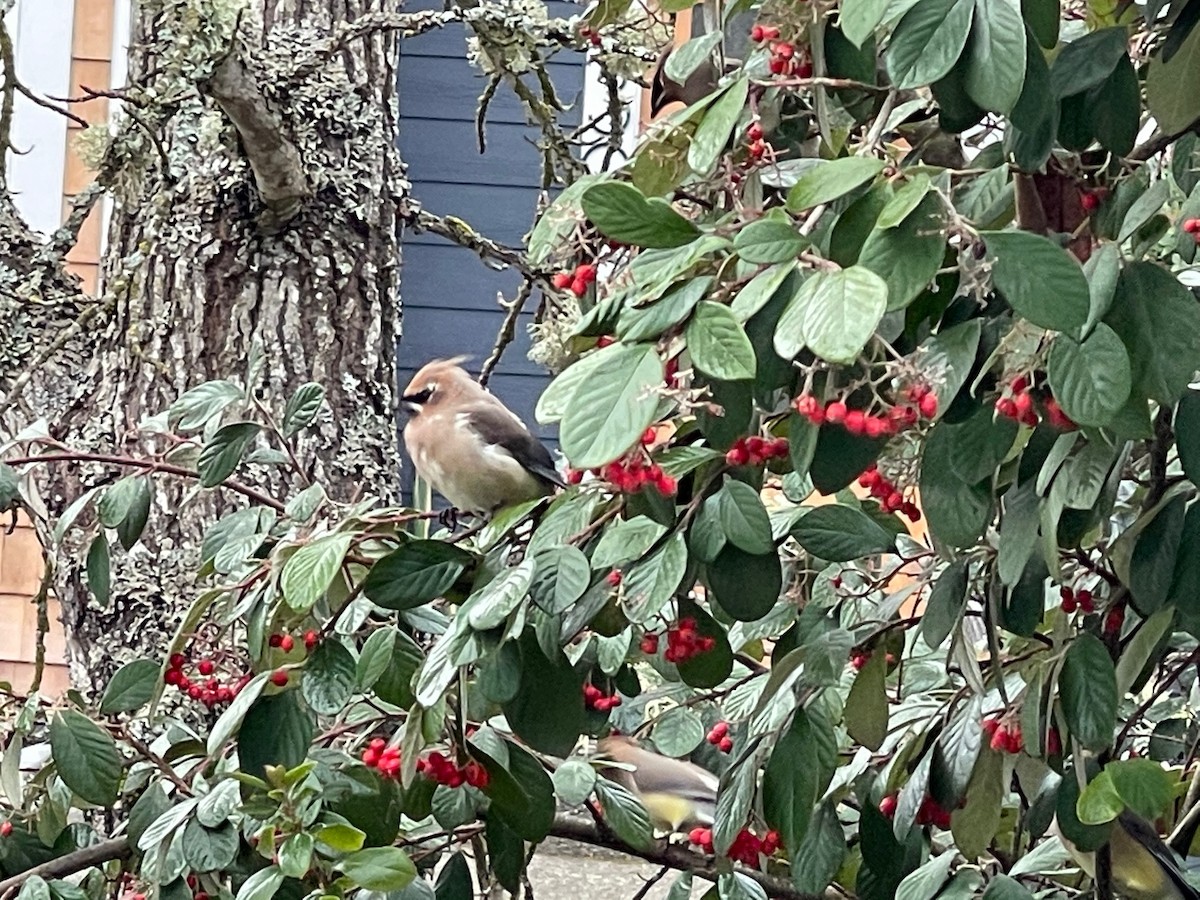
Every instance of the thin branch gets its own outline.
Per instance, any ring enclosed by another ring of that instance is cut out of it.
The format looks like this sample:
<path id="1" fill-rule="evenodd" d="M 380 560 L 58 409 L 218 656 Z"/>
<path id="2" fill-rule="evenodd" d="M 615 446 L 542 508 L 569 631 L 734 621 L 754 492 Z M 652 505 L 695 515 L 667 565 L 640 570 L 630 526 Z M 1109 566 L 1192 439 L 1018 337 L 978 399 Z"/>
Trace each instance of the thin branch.
<path id="1" fill-rule="evenodd" d="M 36 94 L 19 81 L 15 83 L 16 90 L 32 102 L 39 106 L 56 113 L 70 120 L 83 128 L 87 128 L 91 126 L 87 120 L 65 108 L 59 106 Z"/>
<path id="2" fill-rule="evenodd" d="M 622 852 L 671 869 L 690 872 L 696 876 L 715 882 L 721 872 L 715 860 L 695 853 L 681 846 L 664 841 L 656 841 L 649 850 L 641 850 L 631 847 L 613 836 L 603 834 L 595 825 L 583 819 L 561 814 L 555 817 L 550 835 Z M 761 886 L 769 897 L 791 900 L 824 900 L 821 896 L 798 891 L 788 879 L 746 868 L 738 868 L 740 872 Z"/>
<path id="3" fill-rule="evenodd" d="M 652 888 L 666 876 L 672 870 L 670 866 L 664 865 L 652 876 L 643 884 L 633 896 L 630 900 L 643 900 Z"/>
<path id="4" fill-rule="evenodd" d="M 481 234 L 463 219 L 452 216 L 442 217 L 423 209 L 412 197 L 401 198 L 398 216 L 417 233 L 427 232 L 435 234 L 474 252 L 485 262 L 491 261 L 500 264 L 500 268 L 510 267 L 522 272 L 526 277 L 541 280 L 541 274 L 529 267 L 521 250 L 501 244 Z"/>
<path id="5" fill-rule="evenodd" d="M 108 454 L 84 452 L 64 452 L 5 459 L 4 462 L 13 467 L 30 464 L 40 464 L 54 462 L 91 462 L 142 469 L 152 473 L 158 472 L 190 479 L 199 479 L 201 473 L 182 467 L 167 463 Z M 280 513 L 286 513 L 285 504 L 235 480 L 229 479 L 222 482 L 220 486 L 236 492 L 261 505 L 267 506 Z"/>
<path id="6" fill-rule="evenodd" d="M 1171 145 L 1180 138 L 1196 129 L 1198 123 L 1192 123 L 1190 126 L 1178 132 L 1168 133 L 1157 131 L 1145 142 L 1132 150 L 1125 159 L 1132 161 L 1143 162 L 1157 155 Z"/>
<path id="7" fill-rule="evenodd" d="M 506 315 L 491 352 L 483 364 L 478 381 L 481 386 L 485 386 L 507 347 L 516 338 L 516 326 L 526 304 L 532 295 L 533 282 L 527 277 L 519 287 L 516 297 L 510 302 L 501 304 L 506 310 Z"/>
<path id="8" fill-rule="evenodd" d="M 0 882 L 0 897 L 4 900 L 16 895 L 22 885 L 30 878 L 34 876 L 51 879 L 73 874 L 115 859 L 123 859 L 132 853 L 127 837 L 120 837 L 79 849 L 12 876 Z"/>

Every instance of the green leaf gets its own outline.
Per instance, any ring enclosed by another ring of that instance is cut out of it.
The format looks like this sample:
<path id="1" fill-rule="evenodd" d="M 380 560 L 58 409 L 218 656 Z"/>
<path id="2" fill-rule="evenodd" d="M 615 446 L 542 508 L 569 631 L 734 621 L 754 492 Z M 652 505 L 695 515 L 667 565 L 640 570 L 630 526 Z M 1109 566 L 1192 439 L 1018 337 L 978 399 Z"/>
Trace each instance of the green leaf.
<path id="1" fill-rule="evenodd" d="M 321 827 L 316 833 L 315 837 L 320 842 L 340 853 L 352 852 L 362 848 L 366 835 L 359 829 L 347 824 L 336 823 Z"/>
<path id="2" fill-rule="evenodd" d="M 1159 508 L 1137 537 L 1129 564 L 1129 583 L 1134 604 L 1139 612 L 1145 616 L 1155 613 L 1166 604 L 1171 588 L 1184 527 L 1186 500 L 1185 496 L 1176 496 Z"/>
<path id="3" fill-rule="evenodd" d="M 937 894 L 948 877 L 950 868 L 954 861 L 956 854 L 950 850 L 930 859 L 903 879 L 897 888 L 895 895 L 896 900 L 930 900 Z"/>
<path id="4" fill-rule="evenodd" d="M 619 457 L 637 441 L 655 418 L 659 400 L 654 390 L 663 384 L 663 363 L 653 345 L 628 345 L 618 354 L 611 354 L 611 363 L 576 388 L 560 429 L 561 447 L 573 466 L 582 469 L 599 467 Z"/>
<path id="5" fill-rule="evenodd" d="M 901 186 L 885 204 L 874 226 L 881 229 L 891 229 L 902 223 L 920 204 L 927 194 L 931 186 L 929 176 L 922 174 L 917 174 Z"/>
<path id="6" fill-rule="evenodd" d="M 738 320 L 726 305 L 710 301 L 703 301 L 697 307 L 687 326 L 685 337 L 693 362 L 700 371 L 711 377 L 731 381 L 753 379 L 757 365 L 754 348 Z"/>
<path id="7" fill-rule="evenodd" d="M 1134 147 L 1141 120 L 1142 105 L 1139 79 L 1132 63 L 1127 56 L 1122 56 L 1111 74 L 1105 83 L 1089 92 L 1088 99 L 1092 106 L 1092 122 L 1095 135 L 1103 147 L 1117 156 L 1127 156 Z"/>
<path id="8" fill-rule="evenodd" d="M 769 517 L 757 491 L 742 482 L 728 478 L 720 491 L 714 496 L 716 513 L 721 529 L 727 541 L 749 554 L 760 555 L 771 553 L 775 550 Z"/>
<path id="9" fill-rule="evenodd" d="M 372 632 L 364 642 L 356 664 L 356 683 L 360 690 L 369 690 L 378 680 L 388 668 L 396 641 L 397 631 L 389 626 Z"/>
<path id="10" fill-rule="evenodd" d="M 595 226 L 607 237 L 620 242 L 648 248 L 674 248 L 690 243 L 699 235 L 698 229 L 661 198 L 646 198 L 636 187 L 622 182 L 604 181 L 589 187 L 582 196 L 581 204 L 584 212 Z"/>
<path id="11" fill-rule="evenodd" d="M 1108 772 L 1102 772 L 1082 790 L 1076 803 L 1076 812 L 1081 823 L 1086 826 L 1102 825 L 1112 821 L 1124 810 L 1124 804 Z"/>
<path id="12" fill-rule="evenodd" d="M 1200 306 L 1188 290 L 1167 270 L 1153 263 L 1137 262 L 1129 265 L 1121 272 L 1112 306 L 1104 320 L 1116 333 L 1128 351 L 1132 368 L 1133 394 L 1139 397 L 1150 397 L 1164 404 L 1172 404 L 1183 394 L 1200 362 Z"/>
<path id="13" fill-rule="evenodd" d="M 1006 875 L 998 874 L 990 879 L 987 887 L 982 896 L 982 900 L 1034 900 L 1034 895 L 1016 880 Z"/>
<path id="14" fill-rule="evenodd" d="M 300 692 L 291 690 L 268 697 L 260 697 L 243 718 L 237 739 L 238 755 L 242 771 L 260 778 L 265 776 L 265 767 L 271 765 L 292 768 L 305 760 L 313 738 L 315 724 L 313 715 L 299 701 Z"/>
<path id="15" fill-rule="evenodd" d="M 145 527 L 149 515 L 152 499 L 152 483 L 147 475 L 129 479 L 131 486 L 128 509 L 125 514 L 115 527 L 120 545 L 128 551 L 136 544 Z"/>
<path id="16" fill-rule="evenodd" d="M 474 558 L 470 553 L 442 540 L 409 541 L 374 564 L 364 582 L 364 593 L 373 602 L 388 609 L 405 610 L 420 606 L 444 594 L 459 578 Z"/>
<path id="17" fill-rule="evenodd" d="M 1018 425 L 1010 419 L 995 416 L 991 407 L 981 406 L 963 421 L 955 423 L 944 421 L 939 432 L 939 440 L 947 440 L 949 444 L 947 454 L 951 462 L 951 473 L 965 484 L 974 484 L 991 477 L 1008 456 L 1017 437 Z"/>
<path id="18" fill-rule="evenodd" d="M 1121 223 L 1117 238 L 1119 244 L 1128 240 L 1154 216 L 1159 213 L 1169 199 L 1171 192 L 1170 180 L 1164 178 L 1156 181 L 1130 205 Z"/>
<path id="19" fill-rule="evenodd" d="M 763 264 L 779 263 L 795 259 L 808 243 L 790 222 L 777 217 L 764 217 L 748 224 L 737 233 L 734 240 L 734 247 L 740 257 L 747 262 Z"/>
<path id="20" fill-rule="evenodd" d="M 941 331 L 921 345 L 919 357 L 921 370 L 937 395 L 939 411 L 947 409 L 968 379 L 977 354 L 983 323 L 978 319 L 972 319 Z"/>
<path id="21" fill-rule="evenodd" d="M 926 609 L 921 619 L 921 634 L 927 646 L 935 649 L 943 643 L 958 622 L 967 598 L 968 574 L 968 562 L 965 558 L 956 561 L 947 567 L 937 579 L 930 594 Z"/>
<path id="22" fill-rule="evenodd" d="M 255 872 L 243 882 L 236 896 L 236 900 L 270 900 L 276 896 L 284 880 L 284 876 L 277 866 L 272 865 Z"/>
<path id="23" fill-rule="evenodd" d="M 888 0 L 844 0 L 840 6 L 840 25 L 844 36 L 860 49 L 882 21 L 890 5 Z"/>
<path id="24" fill-rule="evenodd" d="M 1200 391 L 1188 390 L 1180 398 L 1174 420 L 1177 452 L 1184 472 L 1194 485 L 1200 485 Z"/>
<path id="25" fill-rule="evenodd" d="M 1110 777 L 1113 785 L 1126 807 L 1147 820 L 1154 821 L 1162 815 L 1175 797 L 1175 782 L 1156 760 L 1134 758 L 1110 762 L 1105 767 L 1104 774 Z"/>
<path id="26" fill-rule="evenodd" d="M 40 875 L 30 874 L 21 885 L 20 891 L 16 896 L 18 900 L 52 900 L 53 895 L 47 882 Z"/>
<path id="27" fill-rule="evenodd" d="M 899 89 L 908 89 L 926 86 L 940 79 L 950 71 L 961 55 L 970 32 L 975 4 L 972 0 L 919 0 L 904 16 L 896 27 L 884 57 L 887 72 L 890 80 Z"/>
<path id="28" fill-rule="evenodd" d="M 200 485 L 204 487 L 213 487 L 222 483 L 236 470 L 246 452 L 254 442 L 260 430 L 260 426 L 251 422 L 237 422 L 225 426 L 218 430 L 201 450 L 197 464 Z"/>
<path id="29" fill-rule="evenodd" d="M 1052 97 L 1059 99 L 1081 93 L 1101 84 L 1109 77 L 1120 58 L 1126 55 L 1128 40 L 1127 29 L 1123 26 L 1102 29 L 1085 35 L 1063 47 L 1056 57 L 1050 71 L 1050 85 Z"/>
<path id="30" fill-rule="evenodd" d="M 51 754 L 60 778 L 81 799 L 96 806 L 109 807 L 115 803 L 123 769 L 117 748 L 108 733 L 79 712 L 67 709 L 57 714 L 51 723 L 49 735 Z"/>
<path id="31" fill-rule="evenodd" d="M 308 611 L 325 594 L 338 571 L 353 541 L 354 535 L 348 532 L 340 532 L 325 535 L 302 546 L 286 560 L 280 576 L 280 587 L 285 600 L 292 609 L 301 612 Z"/>
<path id="32" fill-rule="evenodd" d="M 907 307 L 924 291 L 935 277 L 943 260 L 945 249 L 943 213 L 940 198 L 927 195 L 915 209 L 894 227 L 884 225 L 882 213 L 879 223 L 869 236 L 858 257 L 860 266 L 880 276 L 887 283 L 887 309 L 892 312 Z"/>
<path id="33" fill-rule="evenodd" d="M 977 105 L 986 110 L 1004 115 L 1011 112 L 1021 94 L 1026 69 L 1026 34 L 1019 0 L 990 0 L 977 4 L 971 27 L 971 40 L 966 56 L 965 86 L 968 94 Z"/>
<path id="34" fill-rule="evenodd" d="M 147 703 L 155 693 L 160 676 L 160 666 L 156 661 L 149 659 L 138 659 L 124 665 L 114 674 L 105 691 L 98 710 L 103 715 L 108 715 L 135 710 Z"/>
<path id="35" fill-rule="evenodd" d="M 1200 117 L 1200 93 L 1193 89 L 1200 78 L 1200 29 L 1194 29 L 1167 63 L 1163 61 L 1161 52 L 1151 60 L 1146 81 L 1147 102 L 1151 112 L 1164 133 L 1174 134 L 1185 130 Z"/>
<path id="36" fill-rule="evenodd" d="M 499 627 L 521 603 L 528 592 L 532 578 L 533 569 L 532 560 L 525 560 L 516 566 L 503 570 L 484 586 L 473 592 L 467 602 L 459 611 L 459 616 L 464 616 L 470 627 L 478 631 L 484 631 Z"/>
<path id="37" fill-rule="evenodd" d="M 964 855 L 970 853 L 972 858 L 977 858 L 984 853 L 993 840 L 1000 823 L 1005 799 L 1008 795 L 1010 771 L 1006 766 L 1002 755 L 985 746 L 979 750 L 971 776 L 964 794 L 965 806 L 952 812 L 951 828 L 956 844 Z"/>
<path id="38" fill-rule="evenodd" d="M 983 232 L 990 257 L 994 258 L 992 274 L 995 285 L 1018 314 L 1038 326 L 1070 333 L 1077 333 L 1087 321 L 1090 304 L 1088 284 L 1079 265 L 1071 255 L 1044 237 L 1026 232 Z"/>
<path id="39" fill-rule="evenodd" d="M 948 546 L 959 548 L 973 545 L 992 518 L 992 496 L 989 486 L 965 484 L 954 472 L 955 435 L 952 426 L 943 420 L 937 424 L 927 439 L 922 458 L 920 482 L 921 501 L 931 533 Z"/>
<path id="40" fill-rule="evenodd" d="M 618 567 L 645 554 L 666 531 L 667 527 L 645 516 L 636 516 L 629 519 L 619 519 L 604 530 L 592 554 L 591 563 L 596 569 L 603 570 Z"/>
<path id="41" fill-rule="evenodd" d="M 279 865 L 286 877 L 295 878 L 303 878 L 311 866 L 314 847 L 314 838 L 310 833 L 299 832 L 286 839 L 279 849 L 278 853 Z"/>
<path id="42" fill-rule="evenodd" d="M 568 755 L 586 724 L 582 692 L 582 672 L 577 672 L 561 652 L 556 652 L 553 659 L 547 657 L 540 646 L 533 629 L 523 632 L 519 641 L 520 659 L 520 686 L 516 696 L 502 707 L 506 718 L 514 733 L 535 750 L 559 756 Z"/>
<path id="43" fill-rule="evenodd" d="M 718 900 L 767 900 L 767 895 L 763 887 L 746 874 L 734 871 L 735 872 L 724 872 L 718 876 L 717 891 Z"/>
<path id="44" fill-rule="evenodd" d="M 105 533 L 101 530 L 90 544 L 86 560 L 86 576 L 88 587 L 98 603 L 104 608 L 108 605 L 111 593 L 111 564 L 109 546 Z"/>
<path id="45" fill-rule="evenodd" d="M 471 868 L 463 852 L 459 851 L 453 854 L 438 874 L 433 900 L 474 900 L 474 884 Z M 394 900 L 418 900 L 418 898 L 403 897 Z"/>
<path id="46" fill-rule="evenodd" d="M 229 381 L 218 380 L 203 383 L 185 392 L 168 409 L 168 422 L 173 423 L 181 431 L 192 431 L 203 427 L 210 418 L 218 414 L 231 404 L 245 399 L 245 392 L 240 386 Z"/>
<path id="47" fill-rule="evenodd" d="M 692 278 L 676 289 L 670 291 L 660 299 L 645 307 L 623 307 L 616 328 L 616 335 L 623 341 L 629 343 L 648 340 L 655 340 L 684 321 L 700 301 L 709 295 L 713 279 L 710 275 Z M 563 413 L 558 411 L 556 419 L 560 419 Z M 579 364 L 567 370 L 572 372 Z"/>
<path id="48" fill-rule="evenodd" d="M 589 586 L 591 575 L 591 566 L 586 556 L 577 547 L 565 546 L 541 548 L 533 557 L 533 575 L 528 587 L 532 599 L 545 613 L 556 614 L 566 610 L 583 596 Z"/>
<path id="49" fill-rule="evenodd" d="M 289 399 L 285 408 L 282 424 L 282 430 L 285 437 L 292 437 L 312 422 L 318 413 L 325 397 L 325 388 L 319 384 L 310 382 L 301 385 Z"/>
<path id="50" fill-rule="evenodd" d="M 1059 681 L 1059 690 L 1064 714 L 1071 733 L 1087 748 L 1098 751 L 1105 749 L 1110 745 L 1116 721 L 1117 701 L 1115 669 L 1106 647 L 1098 638 L 1088 632 L 1082 632 L 1075 637 L 1068 647 Z"/>
<path id="51" fill-rule="evenodd" d="M 791 532 L 805 550 L 814 556 L 830 562 L 845 562 L 882 553 L 894 552 L 896 538 L 859 509 L 835 504 L 829 504 L 814 508 L 800 519 Z"/>
<path id="52" fill-rule="evenodd" d="M 316 647 L 306 662 L 301 683 L 301 693 L 311 709 L 320 715 L 335 715 L 341 712 L 351 698 L 356 685 L 356 662 L 353 655 L 341 641 L 328 635 Z"/>
<path id="53" fill-rule="evenodd" d="M 715 643 L 712 649 L 676 664 L 681 680 L 690 687 L 708 689 L 723 684 L 730 675 L 733 667 L 733 655 L 726 630 L 702 607 L 685 597 L 680 597 L 678 607 L 679 618 L 693 618 L 696 622 L 696 633 L 702 637 L 711 637 Z M 771 584 L 767 590 L 774 590 L 778 597 L 778 588 Z M 775 558 L 773 553 L 770 557 L 751 557 L 751 559 L 768 559 Z"/>
<path id="54" fill-rule="evenodd" d="M 538 400 L 535 409 L 535 418 L 539 423 L 548 424 L 560 421 L 571 406 L 573 396 L 578 387 L 599 372 L 611 367 L 612 362 L 628 354 L 631 344 L 616 343 L 589 353 L 565 369 L 546 386 Z"/>
<path id="55" fill-rule="evenodd" d="M 225 822 L 216 827 L 206 827 L 196 819 L 191 819 L 186 826 L 180 839 L 184 861 L 194 872 L 210 872 L 224 869 L 231 865 L 236 857 L 239 844 L 239 831 L 231 822 Z M 298 874 L 303 875 L 307 867 Z"/>
<path id="56" fill-rule="evenodd" d="M 800 212 L 834 200 L 850 192 L 871 180 L 882 171 L 884 164 L 882 160 L 865 157 L 847 157 L 821 163 L 806 170 L 789 192 L 787 199 L 787 210 L 794 212 Z"/>
<path id="57" fill-rule="evenodd" d="M 653 832 L 648 812 L 640 802 L 623 787 L 615 782 L 605 779 L 597 779 L 594 786 L 597 799 L 602 807 L 605 821 L 619 838 L 631 847 L 638 850 L 649 850 L 653 845 Z"/>
<path id="58" fill-rule="evenodd" d="M 564 761 L 553 773 L 553 781 L 555 794 L 562 803 L 568 806 L 579 806 L 590 796 L 597 781 L 596 770 L 582 758 L 572 758 Z"/>
<path id="59" fill-rule="evenodd" d="M 883 279 L 863 266 L 853 266 L 834 272 L 822 271 L 807 280 L 801 288 L 797 299 L 803 298 L 804 314 L 802 329 L 805 344 L 817 355 L 828 362 L 849 364 L 855 361 L 875 331 L 888 305 L 888 288 Z M 778 350 L 779 341 L 777 332 L 776 345 Z"/>
<path id="60" fill-rule="evenodd" d="M 653 553 L 630 566 L 626 572 L 622 587 L 623 606 L 630 621 L 636 624 L 641 624 L 654 617 L 671 598 L 682 580 L 686 571 L 688 555 L 683 534 L 675 533 L 670 537 Z"/>
<path id="61" fill-rule="evenodd" d="M 746 822 L 753 804 L 758 766 L 756 755 L 742 755 L 721 776 L 718 792 L 713 831 L 713 843 L 717 855 L 725 855 Z"/>
<path id="62" fill-rule="evenodd" d="M 837 739 L 829 722 L 803 709 L 798 709 L 788 730 L 775 746 L 764 772 L 762 795 L 764 818 L 780 835 L 784 848 L 795 848 L 802 844 L 815 808 L 827 789 L 837 766 Z"/>
<path id="63" fill-rule="evenodd" d="M 390 644 L 391 653 L 386 666 L 372 686 L 379 699 L 397 706 L 410 707 L 415 699 L 413 693 L 413 677 L 425 658 L 422 651 L 412 638 L 402 632 L 397 632 Z"/>
<path id="64" fill-rule="evenodd" d="M 1060 6 L 1058 0 L 1022 0 L 1022 13 L 1032 35 L 1040 46 L 1048 50 L 1053 48 L 1058 44 L 1060 21 Z"/>
<path id="65" fill-rule="evenodd" d="M 1132 377 L 1129 356 L 1119 337 L 1109 326 L 1101 323 L 1081 345 L 1063 334 L 1052 345 L 1048 366 L 1048 375 L 1053 393 L 1067 415 L 1078 424 L 1088 426 L 1104 426 L 1109 424 L 1125 404 L 1131 391 Z"/>
<path id="66" fill-rule="evenodd" d="M 1121 268 L 1120 248 L 1112 242 L 1104 242 L 1095 248 L 1082 269 L 1089 283 L 1089 292 L 1090 304 L 1088 320 L 1085 326 L 1085 335 L 1090 333 L 1097 323 L 1103 319 L 1112 305 Z"/>
<path id="67" fill-rule="evenodd" d="M 781 563 L 777 554 L 750 555 L 732 545 L 726 545 L 707 569 L 707 581 L 720 608 L 731 617 L 740 621 L 756 621 L 768 613 L 780 596 L 783 580 Z"/>
<path id="68" fill-rule="evenodd" d="M 759 273 L 739 291 L 729 307 L 739 322 L 745 323 L 768 304 L 796 269 L 796 260 L 786 263 L 772 266 Z"/>
<path id="69" fill-rule="evenodd" d="M 704 740 L 705 730 L 700 715 L 688 707 L 676 706 L 669 709 L 655 720 L 652 735 L 655 747 L 663 755 L 674 758 L 686 757 Z"/>
<path id="70" fill-rule="evenodd" d="M 834 800 L 827 800 L 820 805 L 809 823 L 803 840 L 798 846 L 785 848 L 789 853 L 793 883 L 799 892 L 811 895 L 823 895 L 841 866 L 847 851 L 843 830 L 837 816 Z"/>
<path id="71" fill-rule="evenodd" d="M 721 91 L 718 97 L 709 106 L 692 137 L 688 150 L 688 165 L 699 175 L 706 175 L 713 169 L 729 141 L 732 132 L 745 107 L 749 86 L 749 79 L 742 77 Z"/>
<path id="72" fill-rule="evenodd" d="M 712 60 L 713 51 L 720 45 L 723 35 L 719 30 L 691 39 L 673 50 L 668 58 L 664 68 L 667 78 L 682 85 L 700 65 Z"/>
<path id="73" fill-rule="evenodd" d="M 394 891 L 404 889 L 417 875 L 416 867 L 403 851 L 395 847 L 380 847 L 361 850 L 351 854 L 338 863 L 338 867 L 358 886 L 377 891 Z"/>
<path id="74" fill-rule="evenodd" d="M 871 750 L 878 750 L 886 737 L 889 711 L 885 687 L 886 669 L 886 653 L 878 651 L 873 654 L 854 680 L 846 700 L 844 714 L 847 731 L 854 740 Z"/>

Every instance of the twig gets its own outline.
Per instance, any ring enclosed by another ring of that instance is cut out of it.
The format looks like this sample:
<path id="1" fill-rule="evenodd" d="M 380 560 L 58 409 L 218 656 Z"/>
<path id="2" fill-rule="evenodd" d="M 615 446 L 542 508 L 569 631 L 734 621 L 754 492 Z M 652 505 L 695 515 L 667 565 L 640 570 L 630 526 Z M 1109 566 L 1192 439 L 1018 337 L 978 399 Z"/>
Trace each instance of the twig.
<path id="1" fill-rule="evenodd" d="M 7 898 L 12 895 L 31 877 L 53 878 L 73 874 L 108 861 L 125 858 L 132 852 L 127 837 L 121 837 L 91 845 L 56 858 L 0 881 L 0 898 Z"/>
<path id="2" fill-rule="evenodd" d="M 670 866 L 664 865 L 652 876 L 643 884 L 633 896 L 630 900 L 643 900 L 650 890 L 672 870 Z"/>
<path id="3" fill-rule="evenodd" d="M 527 277 L 519 287 L 516 297 L 510 302 L 501 304 L 506 310 L 506 314 L 492 350 L 482 366 L 478 380 L 480 386 L 485 386 L 501 358 L 505 349 L 515 339 L 517 322 L 532 294 L 533 282 Z"/>
<path id="4" fill-rule="evenodd" d="M 40 464 L 54 462 L 90 462 L 135 468 L 152 472 L 158 472 L 190 479 L 199 479 L 201 473 L 180 466 L 151 460 L 145 460 L 108 454 L 85 452 L 66 452 L 5 459 L 6 464 L 14 467 L 31 464 Z M 236 492 L 261 505 L 267 506 L 280 513 L 286 513 L 286 505 L 242 483 L 228 478 L 220 486 Z"/>
<path id="5" fill-rule="evenodd" d="M 1196 129 L 1197 123 L 1194 122 L 1186 128 L 1178 132 L 1168 133 L 1157 131 L 1145 142 L 1132 150 L 1126 158 L 1131 161 L 1143 162 L 1160 153 L 1180 138 Z"/>
<path id="6" fill-rule="evenodd" d="M 90 124 L 87 120 L 65 108 L 56 105 L 48 100 L 37 95 L 22 83 L 14 80 L 14 85 L 17 91 L 35 104 L 65 117 L 84 128 L 88 128 Z"/>
<path id="7" fill-rule="evenodd" d="M 1124 742 L 1129 732 L 1135 724 L 1145 713 L 1170 687 L 1183 673 L 1186 669 L 1200 660 L 1200 647 L 1197 647 L 1177 666 L 1160 681 L 1149 697 L 1141 703 L 1127 719 L 1113 746 L 1118 749 Z"/>

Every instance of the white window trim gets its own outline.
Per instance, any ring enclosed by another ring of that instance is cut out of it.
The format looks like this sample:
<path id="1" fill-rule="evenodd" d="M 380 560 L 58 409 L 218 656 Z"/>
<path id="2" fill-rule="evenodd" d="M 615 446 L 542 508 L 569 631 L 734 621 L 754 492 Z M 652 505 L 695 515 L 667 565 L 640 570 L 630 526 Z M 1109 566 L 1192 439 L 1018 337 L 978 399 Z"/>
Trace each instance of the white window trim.
<path id="1" fill-rule="evenodd" d="M 19 94 L 15 100 L 11 142 L 20 153 L 8 154 L 6 170 L 17 209 L 30 227 L 45 234 L 53 232 L 62 223 L 62 198 L 66 159 L 67 120 L 59 113 L 40 107 Z M 62 97 L 70 94 L 70 80 L 74 0 L 19 0 L 6 17 L 13 40 L 17 73 L 19 80 L 38 95 Z"/>

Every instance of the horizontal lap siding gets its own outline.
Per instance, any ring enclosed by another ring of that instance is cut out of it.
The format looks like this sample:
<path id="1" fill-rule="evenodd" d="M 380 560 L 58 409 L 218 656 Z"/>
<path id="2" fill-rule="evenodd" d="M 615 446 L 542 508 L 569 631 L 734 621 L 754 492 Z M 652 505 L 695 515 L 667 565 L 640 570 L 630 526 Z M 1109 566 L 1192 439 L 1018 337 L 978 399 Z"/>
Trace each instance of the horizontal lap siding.
<path id="1" fill-rule="evenodd" d="M 465 60 L 465 26 L 453 25 L 403 41 L 398 77 L 400 120 L 399 148 L 407 167 L 413 195 L 430 213 L 460 217 L 482 234 L 504 245 L 520 247 L 536 212 L 541 186 L 541 158 L 536 146 L 539 130 L 527 123 L 524 109 L 508 87 L 502 84 L 489 106 L 485 129 L 486 153 L 479 154 L 475 121 L 478 99 L 488 80 Z M 404 330 L 397 350 L 399 387 L 404 388 L 418 369 L 431 359 L 468 354 L 467 369 L 476 374 L 489 355 L 506 314 L 496 301 L 498 293 L 511 301 L 521 280 L 516 272 L 489 269 L 474 253 L 430 234 L 409 231 L 403 237 L 401 280 Z M 533 418 L 534 407 L 549 378 L 545 372 L 526 358 L 530 343 L 527 328 L 539 298 L 529 300 L 514 338 L 488 386 L 552 447 L 556 445 L 554 429 L 539 428 Z M 562 118 L 568 124 L 579 123 L 584 71 L 582 54 L 562 53 L 553 57 L 549 70 L 562 103 L 573 107 Z M 548 5 L 553 17 L 578 13 L 582 7 L 554 1 Z M 437 0 L 415 0 L 406 9 L 442 8 Z M 412 472 L 407 460 L 402 480 L 406 494 L 411 490 Z"/>

